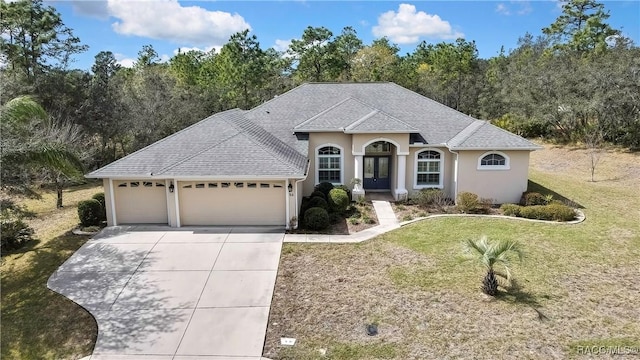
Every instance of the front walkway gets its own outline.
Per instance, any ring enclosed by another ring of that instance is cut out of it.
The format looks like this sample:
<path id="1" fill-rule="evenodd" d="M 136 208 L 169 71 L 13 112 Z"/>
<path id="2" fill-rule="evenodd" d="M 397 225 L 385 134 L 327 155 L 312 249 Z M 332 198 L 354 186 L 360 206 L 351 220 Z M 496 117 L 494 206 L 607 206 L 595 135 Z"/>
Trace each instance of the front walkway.
<path id="1" fill-rule="evenodd" d="M 261 360 L 271 301 L 276 278 L 284 231 L 280 228 L 186 228 L 174 229 L 158 226 L 108 227 L 73 254 L 49 279 L 48 287 L 81 305 L 94 316 L 98 324 L 98 336 L 91 359 L 202 360 Z"/>
<path id="2" fill-rule="evenodd" d="M 345 235 L 306 234 L 285 234 L 284 238 L 284 242 L 321 243 L 355 243 L 365 241 L 395 229 L 400 228 L 400 224 L 396 217 L 392 207 L 388 201 L 372 200 L 374 209 L 378 218 L 379 225 L 353 234 Z"/>

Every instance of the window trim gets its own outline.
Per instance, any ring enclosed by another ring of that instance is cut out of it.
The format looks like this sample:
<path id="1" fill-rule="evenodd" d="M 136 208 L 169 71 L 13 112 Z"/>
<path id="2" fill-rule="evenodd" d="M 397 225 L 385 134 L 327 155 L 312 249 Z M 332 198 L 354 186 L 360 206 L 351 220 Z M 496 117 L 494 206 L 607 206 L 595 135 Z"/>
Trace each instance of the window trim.
<path id="1" fill-rule="evenodd" d="M 315 184 L 320 184 L 319 177 L 320 170 L 319 167 L 319 160 L 320 156 L 319 154 L 319 150 L 325 147 L 334 147 L 340 149 L 340 156 L 339 154 L 340 162 L 340 182 L 332 182 L 333 185 L 340 185 L 344 184 L 344 174 L 345 170 L 344 157 L 344 148 L 338 144 L 332 143 L 325 143 L 316 147 L 314 152 L 315 156 Z"/>
<path id="2" fill-rule="evenodd" d="M 506 154 L 502 152 L 498 151 L 489 151 L 482 154 L 478 157 L 477 166 L 477 170 L 482 171 L 499 171 L 510 170 L 510 157 Z M 505 165 L 482 165 L 482 160 L 486 157 L 494 154 L 502 156 L 505 160 Z"/>
<path id="3" fill-rule="evenodd" d="M 415 152 L 414 156 L 413 183 L 413 189 L 429 189 L 427 188 L 443 189 L 444 187 L 444 152 L 438 149 L 434 148 L 422 148 Z M 440 154 L 439 165 L 439 185 L 418 185 L 418 165 L 419 161 L 418 157 L 420 153 L 421 153 L 427 151 L 432 151 L 436 152 Z"/>

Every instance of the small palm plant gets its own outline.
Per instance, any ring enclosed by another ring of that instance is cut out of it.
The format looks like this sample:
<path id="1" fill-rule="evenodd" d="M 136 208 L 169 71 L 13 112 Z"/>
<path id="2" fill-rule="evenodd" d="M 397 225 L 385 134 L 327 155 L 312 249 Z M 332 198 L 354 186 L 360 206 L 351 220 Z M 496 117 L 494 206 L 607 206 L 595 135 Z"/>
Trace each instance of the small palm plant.
<path id="1" fill-rule="evenodd" d="M 482 287 L 482 291 L 486 294 L 492 296 L 496 296 L 498 292 L 498 285 L 507 288 L 511 285 L 512 279 L 509 266 L 515 254 L 520 261 L 522 258 L 522 252 L 517 241 L 513 240 L 493 241 L 490 242 L 484 234 L 479 240 L 468 239 L 464 244 L 466 252 L 471 256 L 478 259 L 487 269 L 487 273 L 483 280 Z M 500 264 L 504 267 L 504 273 L 496 271 L 493 266 Z"/>

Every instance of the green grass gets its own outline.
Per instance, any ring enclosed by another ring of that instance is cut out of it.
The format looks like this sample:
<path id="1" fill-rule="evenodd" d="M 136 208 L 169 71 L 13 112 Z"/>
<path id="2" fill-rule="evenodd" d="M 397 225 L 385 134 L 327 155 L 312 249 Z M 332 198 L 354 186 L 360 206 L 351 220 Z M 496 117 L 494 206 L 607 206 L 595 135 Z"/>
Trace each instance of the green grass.
<path id="1" fill-rule="evenodd" d="M 530 176 L 532 189 L 544 193 L 554 192 L 554 199 L 570 200 L 581 206 L 587 221 L 574 225 L 533 223 L 515 220 L 476 218 L 438 218 L 417 222 L 363 244 L 314 246 L 285 244 L 269 323 L 278 322 L 278 327 L 269 326 L 265 355 L 275 359 L 287 358 L 274 340 L 282 333 L 294 334 L 300 342 L 298 351 L 327 348 L 327 355 L 339 345 L 322 339 L 341 333 L 344 344 L 349 344 L 352 358 L 384 358 L 367 352 L 367 348 L 392 344 L 396 351 L 390 358 L 399 359 L 444 358 L 482 358 L 495 353 L 517 358 L 581 357 L 575 350 L 580 346 L 640 346 L 640 310 L 637 305 L 640 259 L 640 165 L 640 155 L 614 151 L 606 153 L 596 173 L 598 181 L 590 183 L 585 150 L 548 147 L 532 154 Z M 510 267 L 520 286 L 517 290 L 492 298 L 482 295 L 480 288 L 485 269 L 478 263 L 463 256 L 462 241 L 487 235 L 489 239 L 517 239 L 525 251 L 524 261 L 513 263 Z M 361 323 L 372 316 L 383 318 L 379 339 L 370 339 L 362 335 Z M 334 318 L 332 314 L 339 314 L 345 318 Z"/>
<path id="2" fill-rule="evenodd" d="M 18 201 L 37 214 L 36 218 L 28 222 L 34 227 L 36 240 L 22 249 L 3 255 L 1 269 L 2 306 L 1 311 L 2 320 L 1 347 L 0 358 L 5 359 L 54 359 L 79 358 L 90 354 L 95 342 L 97 327 L 94 319 L 88 312 L 64 297 L 48 289 L 46 283 L 51 274 L 70 256 L 87 241 L 88 237 L 72 235 L 69 231 L 78 225 L 76 208 L 77 202 L 88 198 L 102 189 L 94 186 L 85 186 L 65 191 L 64 201 L 64 209 L 55 209 L 55 193 L 45 192 L 39 200 L 29 199 Z"/>

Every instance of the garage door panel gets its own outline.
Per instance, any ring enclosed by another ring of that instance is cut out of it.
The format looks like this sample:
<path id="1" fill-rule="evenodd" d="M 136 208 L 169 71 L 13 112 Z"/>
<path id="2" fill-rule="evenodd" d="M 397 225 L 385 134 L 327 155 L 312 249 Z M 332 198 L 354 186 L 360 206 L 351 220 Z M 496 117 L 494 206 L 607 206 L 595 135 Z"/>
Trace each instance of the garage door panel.
<path id="1" fill-rule="evenodd" d="M 283 182 L 253 182 L 240 181 L 236 182 L 180 182 L 179 187 L 180 216 L 182 225 L 283 225 L 285 221 L 285 190 Z"/>
<path id="2" fill-rule="evenodd" d="M 164 181 L 114 181 L 116 212 L 116 219 L 119 224 L 135 224 L 143 223 L 166 224 L 168 220 L 167 211 L 166 191 Z"/>

